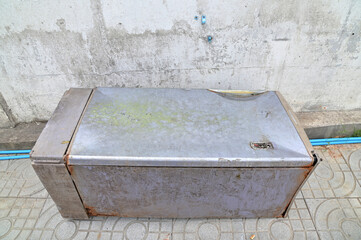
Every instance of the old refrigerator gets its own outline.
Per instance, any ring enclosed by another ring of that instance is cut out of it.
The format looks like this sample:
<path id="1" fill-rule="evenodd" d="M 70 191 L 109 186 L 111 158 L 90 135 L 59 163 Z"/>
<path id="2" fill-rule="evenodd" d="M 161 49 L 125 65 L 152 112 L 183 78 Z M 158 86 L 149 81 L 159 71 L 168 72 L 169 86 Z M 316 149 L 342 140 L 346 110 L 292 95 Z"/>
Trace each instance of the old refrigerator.
<path id="1" fill-rule="evenodd" d="M 51 118 L 39 138 L 31 153 L 31 159 L 34 169 L 57 206 L 62 216 L 68 218 L 84 219 L 93 216 L 150 217 L 181 218 L 216 218 L 230 217 L 235 218 L 284 217 L 303 183 L 318 163 L 318 157 L 314 154 L 308 139 L 291 110 L 278 92 L 262 92 L 185 89 L 154 89 L 108 88 L 80 89 L 72 88 L 65 93 Z"/>

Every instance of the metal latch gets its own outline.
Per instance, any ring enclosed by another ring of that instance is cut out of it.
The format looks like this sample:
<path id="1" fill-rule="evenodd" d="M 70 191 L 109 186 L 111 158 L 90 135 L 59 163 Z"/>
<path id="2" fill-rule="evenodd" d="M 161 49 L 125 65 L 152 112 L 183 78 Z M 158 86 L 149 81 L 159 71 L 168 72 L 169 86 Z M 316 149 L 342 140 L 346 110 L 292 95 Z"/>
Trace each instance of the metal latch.
<path id="1" fill-rule="evenodd" d="M 256 149 L 274 149 L 273 144 L 270 142 L 251 142 L 250 144 L 251 148 Z"/>

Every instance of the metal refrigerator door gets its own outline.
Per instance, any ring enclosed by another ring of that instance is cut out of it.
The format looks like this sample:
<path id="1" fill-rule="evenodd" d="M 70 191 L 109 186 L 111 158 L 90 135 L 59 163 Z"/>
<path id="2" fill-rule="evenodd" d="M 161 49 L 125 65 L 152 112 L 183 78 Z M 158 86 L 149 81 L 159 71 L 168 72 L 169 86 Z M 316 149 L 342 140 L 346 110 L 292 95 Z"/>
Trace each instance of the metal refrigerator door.
<path id="1" fill-rule="evenodd" d="M 71 166 L 71 174 L 85 207 L 90 215 L 133 217 L 193 218 L 214 217 L 252 218 L 265 217 L 280 217 L 284 215 L 298 189 L 310 170 L 310 168 L 219 168 L 137 167 L 100 166 Z"/>
<path id="2" fill-rule="evenodd" d="M 217 93 L 206 90 L 152 89 L 97 88 L 94 92 L 75 136 L 69 156 L 69 165 L 90 165 L 188 167 L 300 167 L 311 166 L 313 161 L 281 102 L 275 92 L 268 92 L 247 98 L 241 98 L 236 94 L 229 94 Z M 271 148 L 261 149 L 255 147 L 260 143 L 270 143 Z"/>
<path id="3" fill-rule="evenodd" d="M 313 161 L 280 100 L 275 92 L 268 92 L 248 98 L 241 98 L 236 94 L 221 94 L 203 90 L 159 89 L 125 89 L 101 88 L 95 90 L 69 150 L 68 168 L 84 205 L 89 215 L 107 215 L 129 217 L 167 217 L 188 218 L 211 217 L 283 217 L 297 191 L 313 167 Z M 264 149 L 255 147 L 254 143 L 270 143 L 272 147 Z"/>

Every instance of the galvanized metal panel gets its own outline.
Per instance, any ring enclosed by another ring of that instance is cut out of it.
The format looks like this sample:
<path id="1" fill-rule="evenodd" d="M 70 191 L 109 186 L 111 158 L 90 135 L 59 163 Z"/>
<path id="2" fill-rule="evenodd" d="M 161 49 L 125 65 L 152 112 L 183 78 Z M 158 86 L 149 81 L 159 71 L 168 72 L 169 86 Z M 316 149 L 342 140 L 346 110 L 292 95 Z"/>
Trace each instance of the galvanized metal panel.
<path id="1" fill-rule="evenodd" d="M 85 207 L 90 215 L 107 215 L 127 217 L 157 217 L 180 218 L 223 217 L 251 218 L 262 217 L 280 217 L 285 211 L 297 190 L 310 170 L 310 168 L 175 168 L 141 167 L 93 166 L 71 166 L 72 177 L 78 188 Z"/>
<path id="2" fill-rule="evenodd" d="M 72 88 L 65 93 L 51 118 L 46 125 L 35 145 L 30 155 L 32 161 L 32 165 L 39 178 L 56 204 L 62 216 L 66 218 L 71 218 L 86 219 L 88 216 L 83 206 L 82 202 L 65 164 L 64 159 L 65 153 L 68 147 L 74 132 L 88 100 L 91 95 L 92 89 L 76 89 Z"/>
<path id="3" fill-rule="evenodd" d="M 277 95 L 284 108 L 293 124 L 297 130 L 298 133 L 308 152 L 311 157 L 313 157 L 314 150 L 304 129 L 301 125 L 296 115 L 291 108 L 287 102 L 284 98 L 280 93 L 281 92 L 276 92 Z"/>
<path id="4" fill-rule="evenodd" d="M 313 161 L 309 155 L 297 131 L 277 96 L 274 92 L 268 92 L 248 98 L 242 98 L 235 94 L 220 94 L 204 90 L 158 89 L 99 88 L 95 90 L 75 138 L 70 154 L 69 161 L 70 165 L 105 165 L 128 166 L 162 166 L 195 167 L 302 167 L 312 165 Z M 271 142 L 275 149 L 254 149 L 250 146 L 251 142 Z"/>
<path id="5" fill-rule="evenodd" d="M 250 92 L 248 96 L 224 92 L 216 93 L 204 90 L 156 89 L 114 89 L 101 88 L 87 94 L 83 91 L 70 90 L 63 98 L 32 153 L 33 166 L 64 217 L 86 218 L 90 215 L 113 215 L 129 217 L 270 217 L 283 216 L 305 178 L 313 167 L 313 161 L 296 128 L 289 117 L 289 109 L 283 106 L 275 92 L 266 92 L 255 96 Z M 267 143 L 268 149 L 255 149 L 257 141 Z M 65 166 L 63 161 L 66 149 L 70 155 Z"/>
<path id="6" fill-rule="evenodd" d="M 55 111 L 43 130 L 31 152 L 30 157 L 33 162 L 39 162 L 52 163 L 63 162 L 63 158 L 77 124 L 92 91 L 92 89 L 86 88 L 81 89 L 79 88 L 72 88 L 65 92 Z"/>
<path id="7" fill-rule="evenodd" d="M 53 200 L 55 202 L 60 213 L 64 218 L 87 219 L 88 217 L 87 213 L 84 208 L 77 191 L 66 167 L 64 164 L 36 164 L 32 163 L 33 167 L 38 176 L 42 183 L 49 193 Z"/>
<path id="8" fill-rule="evenodd" d="M 298 192 L 300 192 L 303 186 L 307 181 L 308 179 L 312 174 L 316 168 L 320 163 L 323 159 L 320 158 L 318 154 L 317 154 L 312 150 L 311 154 L 314 159 L 314 164 L 308 169 L 310 170 L 306 176 L 305 177 L 301 184 L 298 188 L 289 204 L 285 212 L 284 213 L 283 217 L 287 217 L 289 212 L 290 208 L 294 201 Z"/>

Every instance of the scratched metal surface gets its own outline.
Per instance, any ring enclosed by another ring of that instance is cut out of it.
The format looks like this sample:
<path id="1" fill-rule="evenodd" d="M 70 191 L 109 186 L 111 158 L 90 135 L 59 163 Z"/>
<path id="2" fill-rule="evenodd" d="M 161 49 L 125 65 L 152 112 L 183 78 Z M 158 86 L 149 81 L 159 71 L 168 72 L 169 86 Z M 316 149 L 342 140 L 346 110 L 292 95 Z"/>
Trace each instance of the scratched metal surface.
<path id="1" fill-rule="evenodd" d="M 58 105 L 51 118 L 46 125 L 32 150 L 30 155 L 33 162 L 55 163 L 63 163 L 63 157 L 67 148 L 82 112 L 87 102 L 92 91 L 92 89 L 86 88 L 72 88 L 64 93 L 64 95 Z"/>
<path id="2" fill-rule="evenodd" d="M 71 88 L 64 94 L 51 118 L 42 132 L 33 149 L 30 155 L 33 167 L 40 180 L 56 204 L 60 212 L 63 217 L 82 218 L 87 218 L 87 214 L 82 204 L 81 200 L 67 169 L 63 159 L 68 146 L 81 115 L 92 92 L 92 89 L 86 88 Z"/>
<path id="3" fill-rule="evenodd" d="M 310 170 L 310 168 L 202 168 L 130 167 L 108 166 L 72 166 L 72 176 L 85 207 L 91 215 L 105 215 L 129 217 L 146 217 L 187 218 L 219 217 L 246 218 L 269 217 L 280 217 L 288 206 L 292 198 Z"/>
<path id="4" fill-rule="evenodd" d="M 275 92 L 267 92 L 258 96 L 242 99 L 235 97 L 224 96 L 207 90 L 153 89 L 99 88 L 96 89 L 76 135 L 69 159 L 70 165 L 107 165 L 130 166 L 162 166 L 195 167 L 199 166 L 224 167 L 298 167 L 312 164 L 312 160 L 309 156 L 304 145 Z M 255 150 L 250 147 L 250 142 L 272 142 L 274 149 L 261 149 Z"/>

